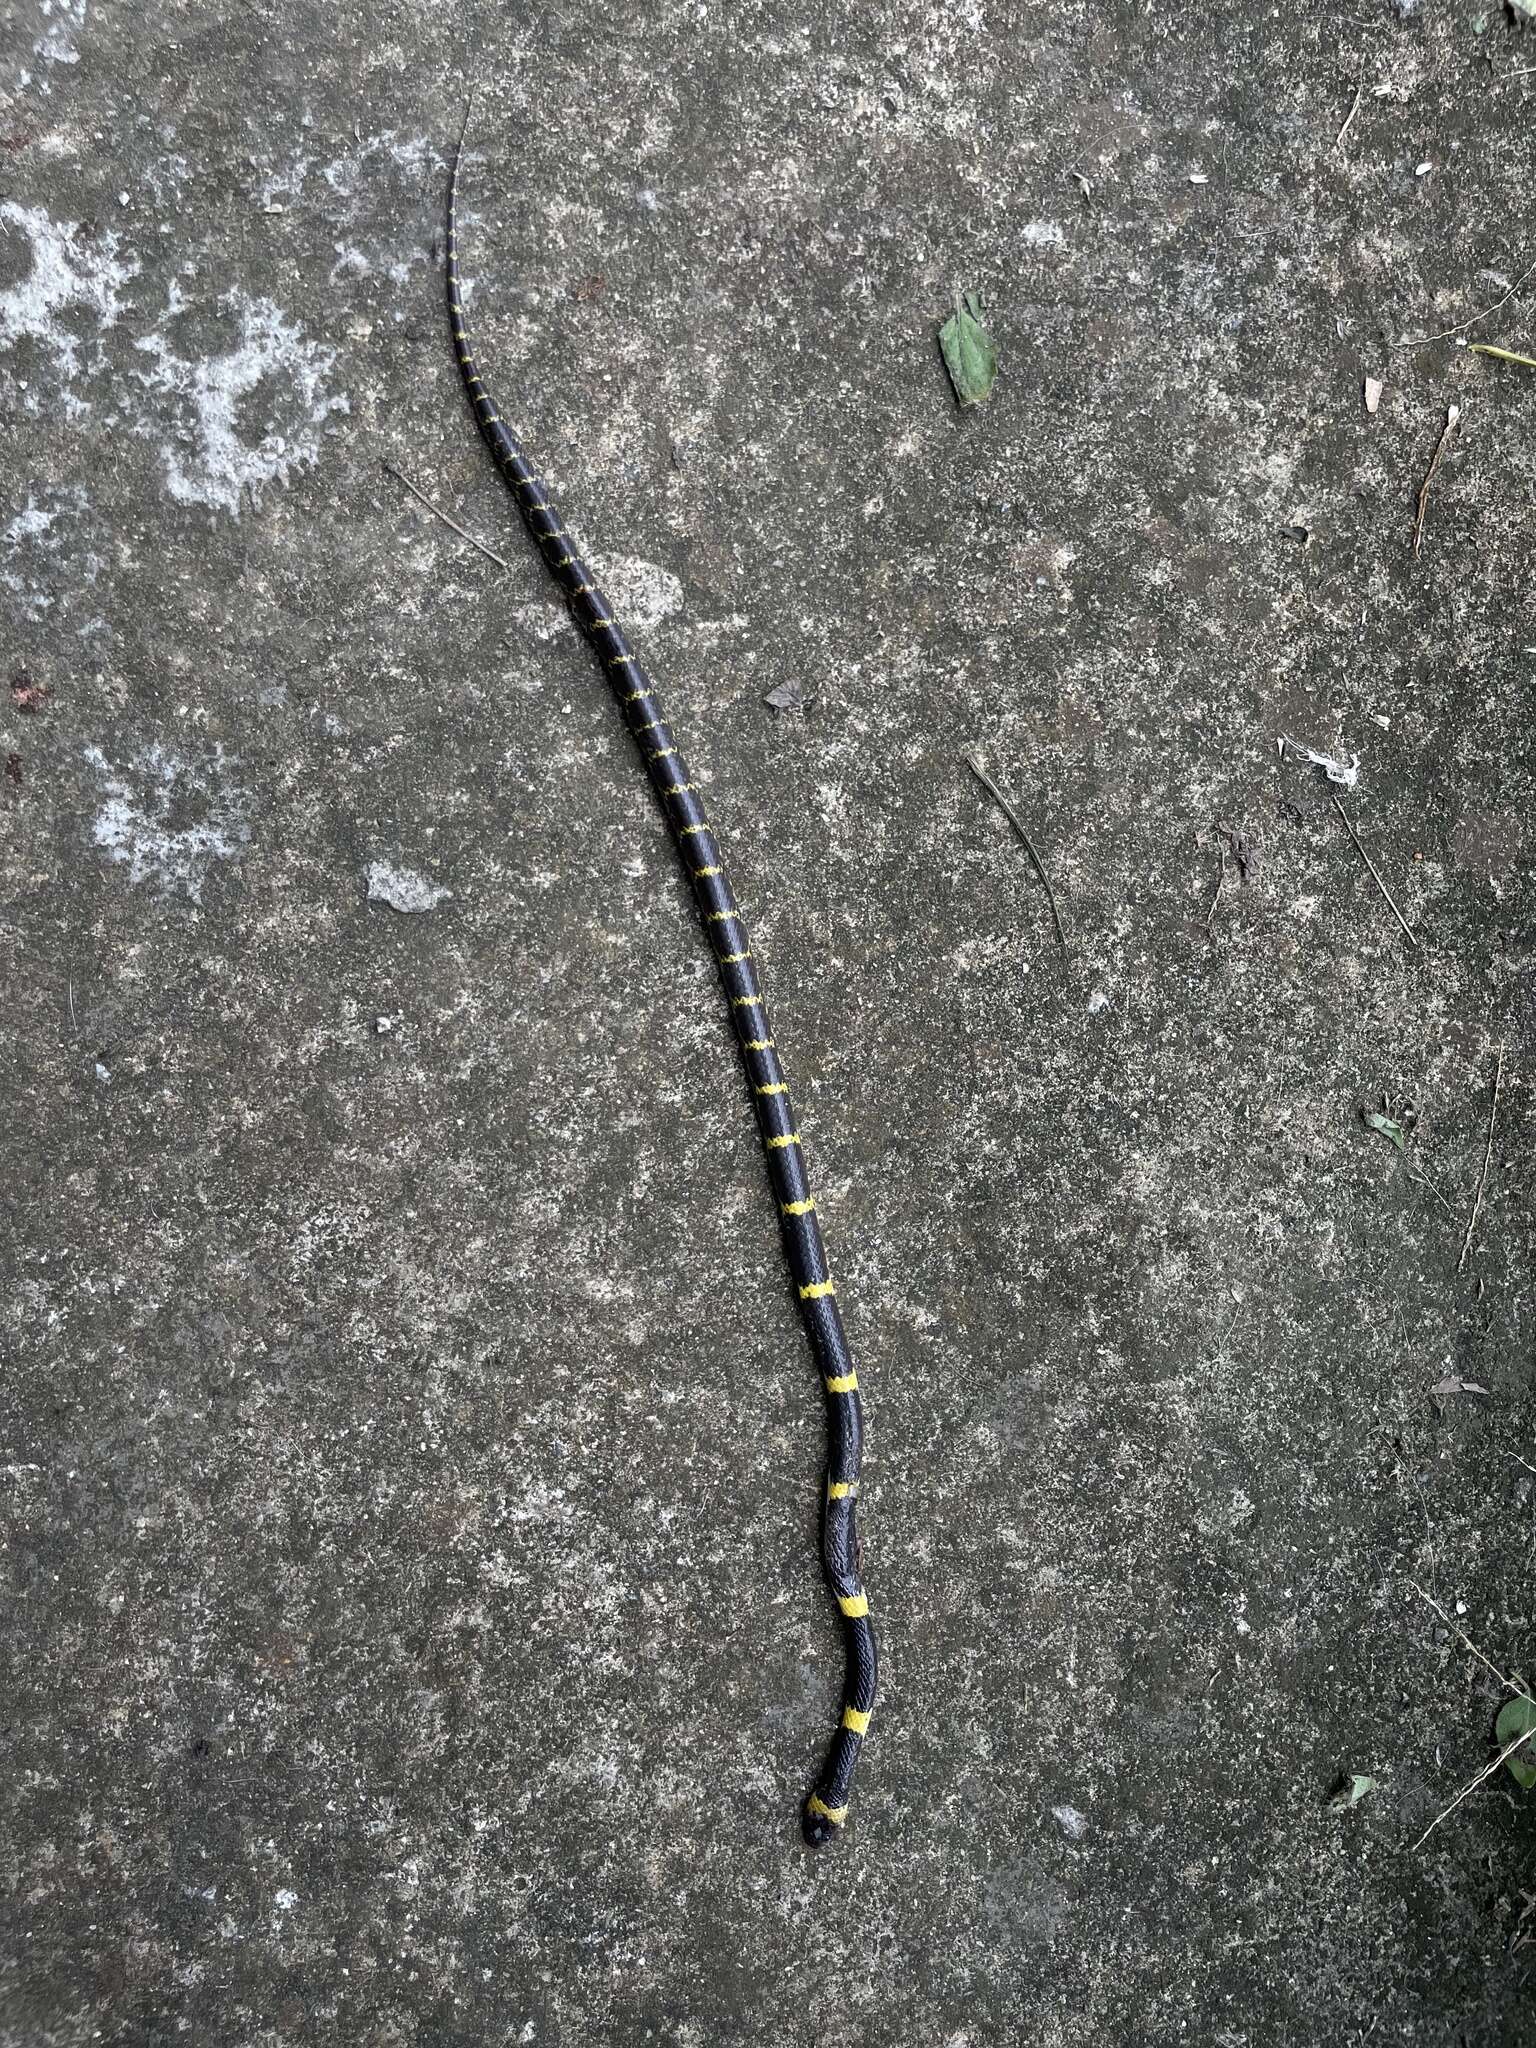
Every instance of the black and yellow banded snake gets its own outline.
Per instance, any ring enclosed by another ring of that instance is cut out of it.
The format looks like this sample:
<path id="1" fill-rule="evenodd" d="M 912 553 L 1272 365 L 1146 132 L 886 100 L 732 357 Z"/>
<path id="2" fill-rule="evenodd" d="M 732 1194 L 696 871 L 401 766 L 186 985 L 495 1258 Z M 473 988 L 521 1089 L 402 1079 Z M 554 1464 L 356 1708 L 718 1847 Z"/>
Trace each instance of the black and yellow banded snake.
<path id="1" fill-rule="evenodd" d="M 806 1842 L 817 1847 L 836 1837 L 848 1818 L 853 1778 L 876 1698 L 878 1652 L 860 1579 L 856 1519 L 863 1421 L 857 1377 L 844 1334 L 788 1088 L 773 1037 L 758 972 L 716 836 L 653 686 L 548 497 L 544 486 L 486 391 L 470 347 L 461 293 L 456 230 L 457 190 L 465 136 L 462 129 L 449 180 L 446 261 L 447 301 L 456 355 L 478 424 L 527 527 L 599 659 L 666 819 L 718 970 L 749 1086 L 770 1179 L 779 1209 L 782 1242 L 811 1348 L 825 1388 L 828 1451 L 822 1515 L 822 1555 L 826 1580 L 841 1613 L 845 1655 L 841 1717 L 818 1778 L 802 1805 L 802 1827 Z"/>

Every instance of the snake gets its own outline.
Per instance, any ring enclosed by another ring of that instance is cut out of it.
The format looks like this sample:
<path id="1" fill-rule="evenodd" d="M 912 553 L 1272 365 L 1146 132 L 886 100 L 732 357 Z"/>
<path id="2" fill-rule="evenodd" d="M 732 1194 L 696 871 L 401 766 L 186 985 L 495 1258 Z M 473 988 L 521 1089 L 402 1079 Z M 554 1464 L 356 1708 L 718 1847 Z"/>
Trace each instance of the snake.
<path id="1" fill-rule="evenodd" d="M 447 185 L 446 297 L 454 351 L 475 420 L 528 531 L 598 660 L 665 819 L 713 957 L 742 1063 L 778 1214 L 782 1245 L 809 1346 L 824 1387 L 827 1445 L 821 1515 L 821 1559 L 825 1580 L 841 1618 L 844 1661 L 840 1718 L 801 1811 L 802 1838 L 813 1849 L 835 1840 L 847 1825 L 854 1777 L 875 1706 L 879 1663 L 870 1609 L 860 1575 L 861 1547 L 857 1524 L 863 1429 L 858 1377 L 844 1331 L 791 1096 L 769 1016 L 761 975 L 715 830 L 655 688 L 518 439 L 512 434 L 480 374 L 467 325 L 458 255 L 458 190 L 471 107 L 467 106 Z"/>

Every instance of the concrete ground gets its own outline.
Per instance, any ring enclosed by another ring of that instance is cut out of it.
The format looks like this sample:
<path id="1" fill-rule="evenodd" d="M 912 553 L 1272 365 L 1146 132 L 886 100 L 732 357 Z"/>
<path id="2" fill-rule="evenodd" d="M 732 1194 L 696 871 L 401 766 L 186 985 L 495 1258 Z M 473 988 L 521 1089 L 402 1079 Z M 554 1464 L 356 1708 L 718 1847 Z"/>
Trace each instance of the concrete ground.
<path id="1" fill-rule="evenodd" d="M 1360 0 L 1351 11 L 1147 4 L 617 5 L 129 5 L 9 0 L 0 19 L 0 395 L 7 1250 L 0 1425 L 7 1523 L 0 2034 L 7 2048 L 121 2044 L 1202 2044 L 1509 2043 L 1536 2032 L 1531 1806 L 1503 1768 L 1419 1838 L 1494 1755 L 1497 1672 L 1532 1672 L 1533 515 L 1536 377 L 1461 344 L 1536 344 L 1530 190 L 1536 40 L 1489 0 Z M 848 1839 L 818 1862 L 798 1844 L 797 1805 L 831 1728 L 840 1654 L 814 1551 L 823 1426 L 738 1069 L 668 845 L 610 701 L 510 511 L 460 398 L 439 292 L 445 152 L 476 79 L 462 238 L 486 369 L 656 673 L 730 851 L 792 1078 L 869 1412 L 865 1561 L 886 1667 Z M 960 286 L 984 293 L 1003 364 L 989 404 L 957 413 L 933 339 Z M 964 764 L 978 750 L 1021 810 L 1061 900 L 1066 965 L 1029 860 Z M 1343 805 L 1415 938 L 1398 928 L 1316 769 L 1280 738 L 1360 765 Z M 406 497 L 388 459 L 507 557 L 499 569 Z M 1414 505 L 1451 405 L 1459 408 L 1413 557 Z M 1328 1805 L 1342 1773 L 1375 1780 L 1348 1812 Z"/>

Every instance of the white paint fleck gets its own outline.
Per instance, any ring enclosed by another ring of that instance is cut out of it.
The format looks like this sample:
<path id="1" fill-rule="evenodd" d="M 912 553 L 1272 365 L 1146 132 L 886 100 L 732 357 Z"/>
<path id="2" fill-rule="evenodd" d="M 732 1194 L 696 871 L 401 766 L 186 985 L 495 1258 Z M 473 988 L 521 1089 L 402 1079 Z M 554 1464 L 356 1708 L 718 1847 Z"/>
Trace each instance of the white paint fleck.
<path id="1" fill-rule="evenodd" d="M 110 1082 L 111 1076 L 110 1071 L 99 1059 L 95 1064 L 95 1075 L 98 1081 L 104 1084 Z"/>
<path id="2" fill-rule="evenodd" d="M 40 484 L 0 531 L 0 585 L 12 594 L 17 609 L 36 620 L 62 600 L 66 607 L 96 581 L 103 565 L 101 556 L 80 544 L 87 498 L 83 487 Z M 62 558 L 65 545 L 71 543 L 68 574 L 64 575 Z"/>
<path id="3" fill-rule="evenodd" d="M 290 1888 L 279 1888 L 274 1895 L 274 1903 L 278 1911 L 283 1912 L 291 1911 L 298 1902 L 298 1894 Z"/>
<path id="4" fill-rule="evenodd" d="M 1111 999 L 1107 992 L 1101 989 L 1095 989 L 1090 995 L 1087 1002 L 1087 1009 L 1090 1014 L 1098 1014 L 1108 1007 Z"/>
<path id="5" fill-rule="evenodd" d="M 255 491 L 317 461 L 321 429 L 331 414 L 351 410 L 345 394 L 327 392 L 324 380 L 336 363 L 333 349 L 305 340 L 301 327 L 287 319 L 273 301 L 232 290 L 217 303 L 237 320 L 240 334 L 233 347 L 223 353 L 189 360 L 177 354 L 162 334 L 147 335 L 135 345 L 156 362 L 143 381 L 152 393 L 171 402 L 181 416 L 176 429 L 159 447 L 169 492 L 180 503 L 200 503 L 238 515 L 244 490 Z M 159 414 L 138 424 L 141 434 L 163 437 L 167 421 Z M 173 290 L 169 316 L 181 311 L 180 293 Z M 252 446 L 241 433 L 242 424 L 260 437 Z M 249 418 L 256 397 L 262 400 L 256 418 Z"/>
<path id="6" fill-rule="evenodd" d="M 1052 1814 L 1068 1837 L 1073 1840 L 1081 1840 L 1086 1834 L 1089 1824 L 1087 1816 L 1071 1805 L 1063 1804 L 1052 1808 Z"/>
<path id="7" fill-rule="evenodd" d="M 429 912 L 438 902 L 452 897 L 453 891 L 431 882 L 415 871 L 375 861 L 367 870 L 367 892 L 369 901 L 380 901 L 403 913 Z"/>
<path id="8" fill-rule="evenodd" d="M 116 770 L 97 746 L 83 750 L 99 781 L 104 799 L 94 819 L 92 837 L 111 861 L 128 865 L 130 887 L 152 880 L 164 895 L 182 894 L 198 903 L 211 861 L 236 858 L 250 837 L 247 794 L 231 782 L 228 771 L 236 765 L 217 744 L 202 762 L 177 755 L 158 742 L 136 754 L 126 771 Z"/>
<path id="9" fill-rule="evenodd" d="M 54 523 L 59 514 L 46 512 L 37 506 L 35 499 L 29 494 L 26 505 L 9 523 L 4 530 L 3 539 L 13 549 L 24 540 L 40 538 Z"/>
<path id="10" fill-rule="evenodd" d="M 1334 757 L 1288 738 L 1281 738 L 1280 751 L 1282 759 L 1288 752 L 1297 755 L 1310 765 L 1322 768 L 1329 782 L 1351 789 L 1355 788 L 1359 781 L 1360 757 L 1352 753 L 1346 761 L 1342 756 Z"/>
<path id="11" fill-rule="evenodd" d="M 114 325 L 124 310 L 123 289 L 140 271 L 135 259 L 118 260 L 119 236 L 108 230 L 82 241 L 78 223 L 53 220 L 42 208 L 25 208 L 13 200 L 0 203 L 0 234 L 24 236 L 30 245 L 31 262 L 27 273 L 0 295 L 0 352 L 27 336 L 37 348 L 53 356 L 65 381 L 79 374 L 81 339 L 61 317 L 68 309 L 84 305 L 103 329 Z M 72 416 L 86 409 L 78 400 L 69 406 Z"/>

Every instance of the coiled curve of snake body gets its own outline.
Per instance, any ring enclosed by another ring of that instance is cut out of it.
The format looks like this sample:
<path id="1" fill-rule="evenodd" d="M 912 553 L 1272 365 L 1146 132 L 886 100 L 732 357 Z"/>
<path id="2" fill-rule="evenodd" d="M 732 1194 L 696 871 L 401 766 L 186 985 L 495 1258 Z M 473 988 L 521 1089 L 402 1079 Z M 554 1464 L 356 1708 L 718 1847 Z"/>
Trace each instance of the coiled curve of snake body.
<path id="1" fill-rule="evenodd" d="M 725 869 L 721 848 L 653 686 L 547 495 L 547 491 L 486 390 L 470 346 L 461 294 L 456 225 L 457 191 L 464 136 L 461 132 L 449 184 L 446 258 L 447 302 L 456 355 L 479 427 L 534 541 L 596 652 L 667 821 L 716 964 L 742 1058 L 780 1218 L 782 1240 L 810 1344 L 825 1388 L 828 1452 L 821 1522 L 824 1573 L 842 1618 L 845 1665 L 841 1720 L 801 1815 L 805 1840 L 814 1847 L 832 1840 L 846 1823 L 854 1775 L 878 1688 L 876 1643 L 859 1574 L 856 1510 L 860 1479 L 862 1421 L 857 1377 L 843 1329 L 808 1179 L 803 1148 L 746 929 Z"/>

